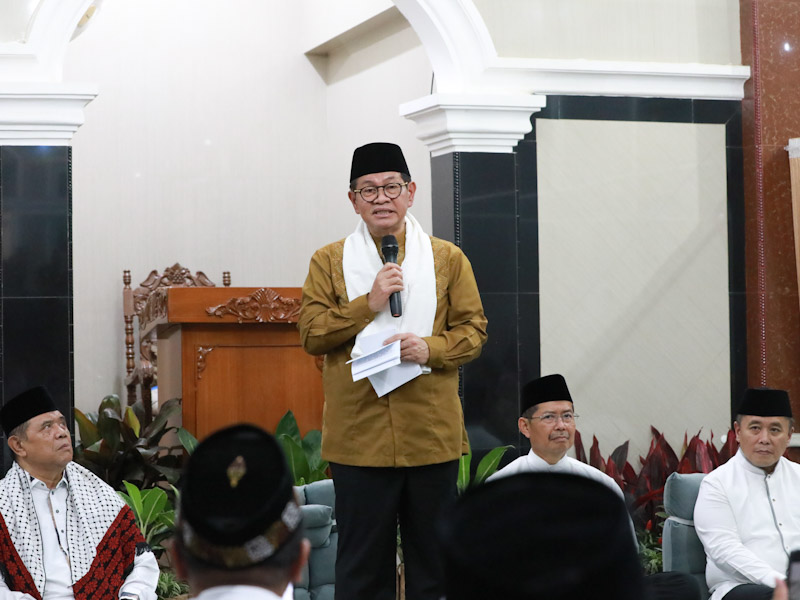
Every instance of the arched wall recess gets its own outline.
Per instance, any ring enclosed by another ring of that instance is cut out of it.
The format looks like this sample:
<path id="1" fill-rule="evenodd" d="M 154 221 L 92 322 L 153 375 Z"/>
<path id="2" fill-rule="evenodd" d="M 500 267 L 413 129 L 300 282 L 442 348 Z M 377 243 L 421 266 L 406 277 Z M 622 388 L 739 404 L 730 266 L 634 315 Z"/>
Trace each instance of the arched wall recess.
<path id="1" fill-rule="evenodd" d="M 567 59 L 503 58 L 498 56 L 489 32 L 472 0 L 394 0 L 395 4 L 416 32 L 426 50 L 436 77 L 437 93 L 400 105 L 400 114 L 416 122 L 419 127 L 418 137 L 426 143 L 433 156 L 459 151 L 512 152 L 515 145 L 531 129 L 530 116 L 545 106 L 546 94 L 621 96 L 732 100 L 742 100 L 744 83 L 750 76 L 750 67 L 733 65 L 665 63 L 622 61 L 602 61 Z"/>
<path id="2" fill-rule="evenodd" d="M 74 133 L 84 123 L 84 107 L 97 96 L 96 84 L 63 83 L 62 79 L 63 63 L 69 41 L 87 27 L 100 4 L 101 0 L 40 0 L 25 41 L 0 43 L 0 145 L 68 145 Z"/>

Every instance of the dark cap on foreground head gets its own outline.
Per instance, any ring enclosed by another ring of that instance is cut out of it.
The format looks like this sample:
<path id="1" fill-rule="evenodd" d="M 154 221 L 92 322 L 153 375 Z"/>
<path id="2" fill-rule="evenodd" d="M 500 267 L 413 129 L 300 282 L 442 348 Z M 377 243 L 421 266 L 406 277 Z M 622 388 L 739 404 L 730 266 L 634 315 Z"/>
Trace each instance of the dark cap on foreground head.
<path id="1" fill-rule="evenodd" d="M 376 142 L 359 147 L 353 152 L 350 177 L 350 183 L 364 175 L 375 173 L 390 172 L 397 172 L 411 176 L 401 148 L 397 145 L 392 143 Z"/>
<path id="2" fill-rule="evenodd" d="M 774 416 L 793 417 L 788 392 L 784 390 L 773 389 L 769 388 L 750 388 L 744 392 L 737 414 L 769 417 Z"/>
<path id="3" fill-rule="evenodd" d="M 273 436 L 253 425 L 236 425 L 214 433 L 199 444 L 189 459 L 182 479 L 178 524 L 181 541 L 186 552 L 207 563 L 225 569 L 246 568 L 265 561 L 277 551 L 300 525 L 301 517 L 293 492 L 293 481 L 280 446 Z"/>
<path id="4" fill-rule="evenodd" d="M 527 600 L 532 599 L 565 600 L 593 598 L 613 598 L 617 600 L 639 600 L 643 598 L 641 570 L 632 537 L 629 518 L 623 501 L 603 484 L 580 476 L 552 473 L 524 473 L 492 481 L 468 491 L 441 519 L 438 529 L 445 565 L 447 600 Z"/>
<path id="5" fill-rule="evenodd" d="M 520 403 L 520 412 L 523 413 L 529 408 L 540 403 L 552 401 L 566 401 L 573 402 L 565 380 L 563 376 L 559 374 L 554 374 L 535 379 L 529 382 L 523 387 Z"/>
<path id="6" fill-rule="evenodd" d="M 7 438 L 11 431 L 28 420 L 38 415 L 59 410 L 47 390 L 40 386 L 25 391 L 8 401 L 0 410 L 0 423 Z"/>

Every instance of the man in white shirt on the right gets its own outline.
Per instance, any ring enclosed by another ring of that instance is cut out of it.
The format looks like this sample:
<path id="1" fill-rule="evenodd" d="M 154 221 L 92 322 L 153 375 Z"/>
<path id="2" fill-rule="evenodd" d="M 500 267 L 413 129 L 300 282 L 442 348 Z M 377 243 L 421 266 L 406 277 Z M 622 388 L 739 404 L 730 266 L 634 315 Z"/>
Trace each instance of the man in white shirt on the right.
<path id="1" fill-rule="evenodd" d="M 758 600 L 771 598 L 777 581 L 784 579 L 791 550 L 800 549 L 800 465 L 782 457 L 789 444 L 793 428 L 793 418 L 788 393 L 783 390 L 761 388 L 746 390 L 738 411 L 734 428 L 739 446 L 737 454 L 706 477 L 701 485 L 694 513 L 695 529 L 704 546 L 707 558 L 706 577 L 712 600 Z"/>

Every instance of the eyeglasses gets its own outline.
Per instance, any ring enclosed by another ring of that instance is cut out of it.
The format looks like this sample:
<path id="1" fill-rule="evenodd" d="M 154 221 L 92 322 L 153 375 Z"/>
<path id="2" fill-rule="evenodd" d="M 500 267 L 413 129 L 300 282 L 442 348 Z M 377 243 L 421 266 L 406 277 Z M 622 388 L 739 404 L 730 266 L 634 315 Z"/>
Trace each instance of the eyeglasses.
<path id="1" fill-rule="evenodd" d="M 559 419 L 566 425 L 570 425 L 573 424 L 579 415 L 572 413 L 564 413 L 560 415 L 557 415 L 553 413 L 548 413 L 541 416 L 533 416 L 528 419 L 530 420 L 539 419 L 544 424 L 550 426 L 555 425 Z"/>
<path id="2" fill-rule="evenodd" d="M 353 190 L 354 193 L 360 193 L 363 200 L 370 203 L 375 201 L 379 194 L 379 190 L 383 189 L 386 197 L 390 199 L 395 199 L 401 195 L 403 188 L 408 186 L 410 182 L 398 183 L 393 182 L 382 186 L 370 186 L 359 189 Z"/>

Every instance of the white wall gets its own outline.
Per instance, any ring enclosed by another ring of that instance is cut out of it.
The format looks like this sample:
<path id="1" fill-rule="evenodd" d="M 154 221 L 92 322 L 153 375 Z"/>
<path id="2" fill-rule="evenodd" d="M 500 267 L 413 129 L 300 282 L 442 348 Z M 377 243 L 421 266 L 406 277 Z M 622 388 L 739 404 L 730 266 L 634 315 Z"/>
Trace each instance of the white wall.
<path id="1" fill-rule="evenodd" d="M 651 424 L 664 433 L 679 454 L 684 432 L 692 436 L 702 428 L 705 440 L 713 429 L 717 440 L 727 432 L 730 392 L 726 170 L 724 125 L 538 119 L 537 124 L 539 203 L 541 352 L 542 374 L 562 372 L 569 383 L 587 452 L 595 434 L 605 455 L 630 438 L 631 459 L 648 451 Z"/>
<path id="2" fill-rule="evenodd" d="M 487 26 L 500 57 L 546 58 L 733 64 L 741 64 L 739 37 L 739 0 L 473 0 Z"/>
<path id="3" fill-rule="evenodd" d="M 420 189 L 414 211 L 424 226 L 430 227 L 430 170 L 427 150 L 414 136 L 414 124 L 398 116 L 398 104 L 429 93 L 431 68 L 415 34 L 402 20 L 393 19 L 368 37 L 343 43 L 327 58 L 306 58 L 303 34 L 304 3 L 257 0 L 118 0 L 104 3 L 90 27 L 70 44 L 63 80 L 97 82 L 101 93 L 87 108 L 86 121 L 73 140 L 73 237 L 75 380 L 76 408 L 93 411 L 104 394 L 121 392 L 125 369 L 121 296 L 123 269 L 131 269 L 135 286 L 154 268 L 161 270 L 177 261 L 221 284 L 221 271 L 230 269 L 234 286 L 301 286 L 311 254 L 316 248 L 348 234 L 358 221 L 346 197 L 350 158 L 354 146 L 379 139 L 401 143 Z"/>

